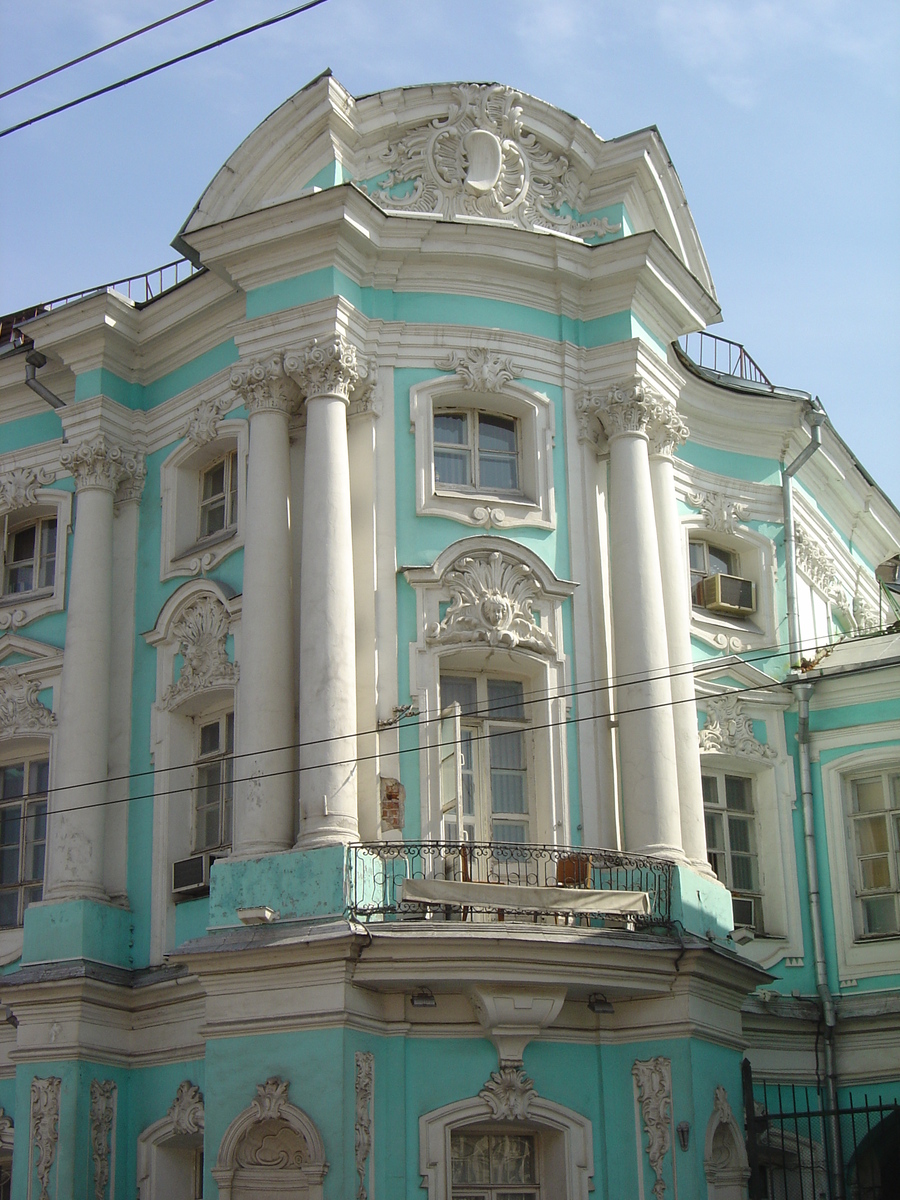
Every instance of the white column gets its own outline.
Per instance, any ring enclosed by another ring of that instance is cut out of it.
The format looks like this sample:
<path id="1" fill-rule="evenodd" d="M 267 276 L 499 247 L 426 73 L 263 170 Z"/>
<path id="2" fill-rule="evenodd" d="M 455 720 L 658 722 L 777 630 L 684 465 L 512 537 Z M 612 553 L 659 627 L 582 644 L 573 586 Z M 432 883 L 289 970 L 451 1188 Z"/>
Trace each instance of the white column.
<path id="1" fill-rule="evenodd" d="M 112 574 L 114 498 L 120 480 L 142 476 L 145 470 L 141 456 L 129 456 L 102 435 L 61 452 L 60 463 L 74 475 L 76 496 L 74 539 L 68 596 L 65 647 L 56 738 L 53 758 L 45 894 L 46 900 L 105 899 L 103 854 L 110 732 L 110 682 L 113 611 Z"/>
<path id="2" fill-rule="evenodd" d="M 305 848 L 353 841 L 358 837 L 355 626 L 347 417 L 350 393 L 360 378 L 355 348 L 339 336 L 284 355 L 285 368 L 306 396 L 307 419 L 304 472 L 300 590 L 300 831 L 297 846 Z"/>
<path id="3" fill-rule="evenodd" d="M 609 439 L 610 471 L 609 532 L 616 687 L 625 849 L 683 860 L 679 814 L 675 742 L 660 561 L 650 473 L 647 431 L 656 399 L 639 379 L 633 379 L 591 400 Z"/>
<path id="4" fill-rule="evenodd" d="M 248 409 L 250 428 L 242 602 L 240 674 L 236 720 L 236 779 L 233 842 L 233 855 L 247 857 L 285 850 L 293 844 L 294 814 L 292 773 L 296 735 L 294 716 L 292 604 L 291 599 L 292 561 L 289 518 L 290 470 L 288 415 L 298 398 L 296 386 L 285 376 L 280 355 L 233 370 L 230 381 Z"/>
<path id="5" fill-rule="evenodd" d="M 703 873 L 711 873 L 707 859 L 699 748 L 699 741 L 690 631 L 691 601 L 682 527 L 678 517 L 674 477 L 673 452 L 688 437 L 688 430 L 672 403 L 660 402 L 650 428 L 650 470 L 656 516 L 671 683 L 682 843 L 686 857 Z"/>

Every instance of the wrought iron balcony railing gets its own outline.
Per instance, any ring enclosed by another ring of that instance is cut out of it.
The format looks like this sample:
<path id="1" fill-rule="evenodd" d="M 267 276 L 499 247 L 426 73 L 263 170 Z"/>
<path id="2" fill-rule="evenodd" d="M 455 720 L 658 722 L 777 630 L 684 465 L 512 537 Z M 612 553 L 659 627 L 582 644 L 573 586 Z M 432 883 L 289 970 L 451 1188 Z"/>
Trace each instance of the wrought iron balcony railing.
<path id="1" fill-rule="evenodd" d="M 752 357 L 741 344 L 719 336 L 701 331 L 685 335 L 681 342 L 681 350 L 696 366 L 719 375 L 728 376 L 771 389 L 774 386 Z"/>
<path id="2" fill-rule="evenodd" d="M 350 846 L 350 915 L 365 922 L 407 919 L 502 921 L 514 920 L 567 922 L 572 918 L 596 927 L 628 928 L 669 923 L 671 911 L 672 869 L 668 861 L 605 850 L 562 846 L 439 842 L 379 842 Z"/>

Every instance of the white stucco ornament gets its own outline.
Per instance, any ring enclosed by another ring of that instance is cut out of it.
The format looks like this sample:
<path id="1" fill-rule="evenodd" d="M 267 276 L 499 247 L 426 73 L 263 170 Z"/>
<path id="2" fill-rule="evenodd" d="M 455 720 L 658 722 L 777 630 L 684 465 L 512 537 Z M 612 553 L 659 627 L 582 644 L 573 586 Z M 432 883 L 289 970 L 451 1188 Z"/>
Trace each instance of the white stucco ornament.
<path id="1" fill-rule="evenodd" d="M 621 231 L 621 224 L 611 224 L 607 217 L 583 219 L 574 214 L 585 201 L 581 182 L 567 157 L 546 146 L 526 125 L 522 95 L 502 85 L 461 85 L 453 90 L 454 103 L 447 115 L 412 128 L 384 151 L 374 166 L 375 184 L 369 186 L 369 195 L 387 211 L 426 213 L 450 220 L 460 217 L 501 219 L 528 229 L 545 228 L 585 238 L 602 238 Z"/>
<path id="2" fill-rule="evenodd" d="M 14 467 L 0 475 L 0 515 L 37 504 L 39 496 L 39 489 L 55 481 L 55 473 L 46 471 L 42 466 L 34 470 L 27 467 Z"/>
<path id="3" fill-rule="evenodd" d="M 706 703 L 707 715 L 706 724 L 699 734 L 700 752 L 713 752 L 757 758 L 770 759 L 777 757 L 777 752 L 773 747 L 758 740 L 754 732 L 752 719 L 744 710 L 739 698 L 731 693 L 711 698 Z"/>
<path id="4" fill-rule="evenodd" d="M 13 667 L 0 667 L 0 740 L 48 730 L 56 725 L 56 716 L 41 703 L 38 697 L 42 686 L 40 681 L 32 679 L 22 679 Z"/>
<path id="5" fill-rule="evenodd" d="M 556 648 L 552 633 L 537 623 L 532 607 L 541 595 L 540 584 L 527 565 L 504 557 L 501 552 L 493 550 L 459 556 L 444 574 L 443 582 L 453 597 L 443 620 L 431 624 L 426 633 L 426 641 L 444 644 L 482 643 L 509 649 L 520 648 L 543 654 L 555 654 Z"/>

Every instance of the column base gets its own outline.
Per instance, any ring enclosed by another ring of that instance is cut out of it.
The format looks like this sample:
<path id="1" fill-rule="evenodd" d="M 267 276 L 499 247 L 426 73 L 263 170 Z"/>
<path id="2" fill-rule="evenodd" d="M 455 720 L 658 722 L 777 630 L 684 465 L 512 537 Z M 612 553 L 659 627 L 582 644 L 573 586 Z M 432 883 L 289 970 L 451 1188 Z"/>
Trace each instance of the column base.
<path id="1" fill-rule="evenodd" d="M 324 817 L 308 817 L 301 822 L 301 829 L 294 849 L 299 850 L 314 849 L 319 847 L 350 844 L 359 841 L 358 821 L 353 817 L 336 815 Z"/>
<path id="2" fill-rule="evenodd" d="M 220 859 L 213 865 L 210 882 L 209 929 L 241 925 L 241 911 L 269 907 L 281 921 L 324 921 L 344 917 L 346 913 L 348 880 L 347 853 L 341 845 L 309 850 L 295 850 L 253 859 Z"/>
<path id="3" fill-rule="evenodd" d="M 636 855 L 663 858 L 681 865 L 692 865 L 686 857 L 682 848 L 664 843 L 658 843 L 636 848 L 629 848 L 624 853 L 632 853 Z"/>
<path id="4" fill-rule="evenodd" d="M 239 847 L 234 847 L 228 857 L 229 861 L 237 861 L 262 857 L 272 854 L 283 853 L 292 849 L 294 845 L 289 841 L 270 841 L 259 841 L 246 844 Z"/>

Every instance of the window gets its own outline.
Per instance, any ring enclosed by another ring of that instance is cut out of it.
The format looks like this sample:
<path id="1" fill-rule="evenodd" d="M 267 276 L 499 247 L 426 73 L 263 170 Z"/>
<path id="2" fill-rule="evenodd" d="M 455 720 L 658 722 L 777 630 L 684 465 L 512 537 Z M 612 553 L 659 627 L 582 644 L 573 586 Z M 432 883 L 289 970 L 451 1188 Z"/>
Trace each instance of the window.
<path id="1" fill-rule="evenodd" d="M 57 523 L 56 516 L 40 518 L 16 529 L 12 529 L 7 533 L 3 586 L 3 595 L 10 596 L 53 588 L 55 580 Z"/>
<path id="2" fill-rule="evenodd" d="M 756 819 L 754 814 L 752 779 L 723 772 L 704 774 L 702 778 L 708 859 L 717 877 L 731 892 L 735 925 L 754 929 L 760 933 L 764 931 L 757 847 Z"/>
<path id="3" fill-rule="evenodd" d="M 504 416 L 472 410 L 453 412 L 436 412 L 434 416 L 434 459 L 435 483 L 438 488 L 459 488 L 487 492 L 517 492 L 519 485 L 517 421 Z"/>
<path id="4" fill-rule="evenodd" d="M 451 1136 L 451 1197 L 455 1200 L 535 1200 L 540 1197 L 537 1138 L 534 1134 L 506 1132 L 452 1131 Z"/>
<path id="5" fill-rule="evenodd" d="M 739 573 L 739 558 L 731 551 L 703 541 L 689 541 L 691 592 L 694 603 L 704 606 L 700 586 L 707 577 L 718 574 L 734 576 Z"/>
<path id="6" fill-rule="evenodd" d="M 196 781 L 194 795 L 194 853 L 231 846 L 232 836 L 233 764 L 234 740 L 234 713 L 230 712 L 212 719 L 198 718 L 198 754 L 196 762 Z"/>
<path id="7" fill-rule="evenodd" d="M 480 842 L 526 843 L 530 841 L 527 724 L 522 681 L 481 676 L 442 675 L 440 683 L 443 718 L 442 739 L 442 792 L 443 836 L 449 841 L 459 841 L 459 822 L 466 840 Z M 447 767 L 455 762 L 455 776 Z"/>
<path id="8" fill-rule="evenodd" d="M 852 840 L 855 871 L 856 893 L 860 904 L 863 936 L 872 937 L 900 934 L 900 772 L 884 770 L 855 779 L 850 782 Z"/>
<path id="9" fill-rule="evenodd" d="M 200 505 L 200 540 L 231 531 L 237 523 L 237 451 L 232 451 L 201 472 Z"/>
<path id="10" fill-rule="evenodd" d="M 48 758 L 33 758 L 0 767 L 0 927 L 9 928 L 22 926 L 25 910 L 29 904 L 42 899 L 46 839 L 49 768 Z"/>

